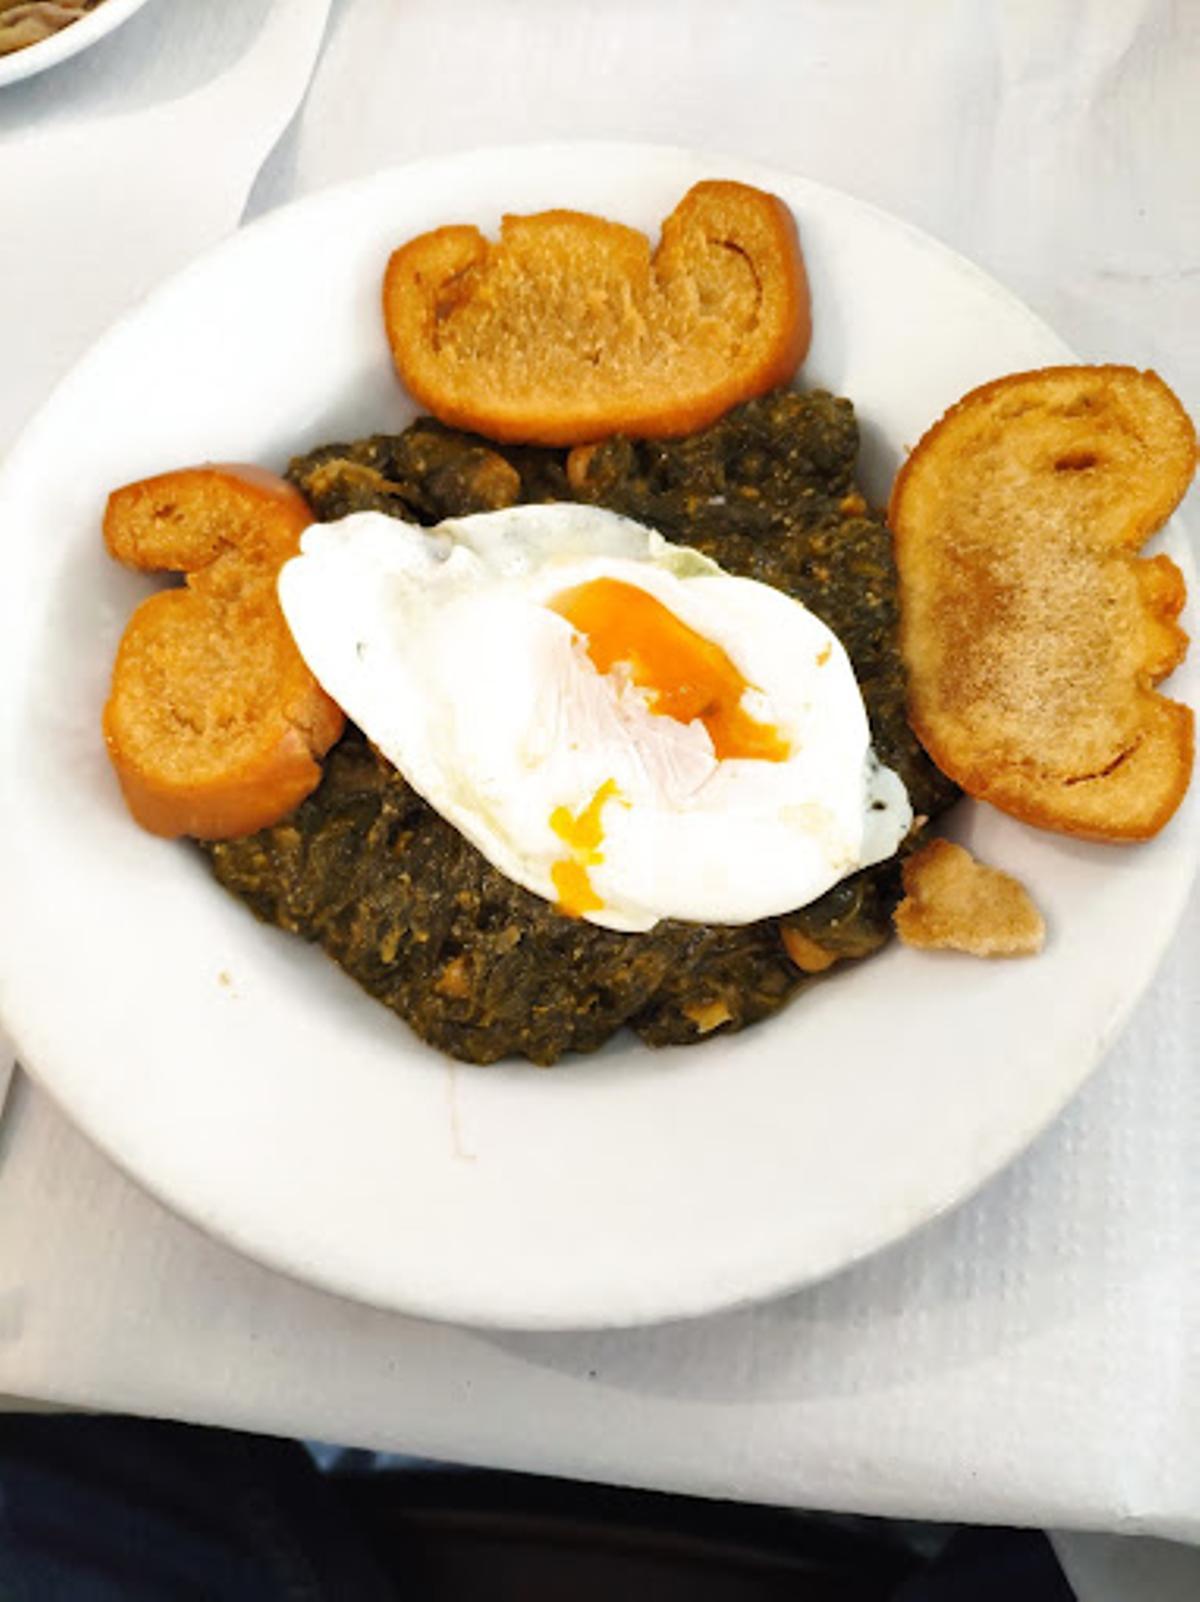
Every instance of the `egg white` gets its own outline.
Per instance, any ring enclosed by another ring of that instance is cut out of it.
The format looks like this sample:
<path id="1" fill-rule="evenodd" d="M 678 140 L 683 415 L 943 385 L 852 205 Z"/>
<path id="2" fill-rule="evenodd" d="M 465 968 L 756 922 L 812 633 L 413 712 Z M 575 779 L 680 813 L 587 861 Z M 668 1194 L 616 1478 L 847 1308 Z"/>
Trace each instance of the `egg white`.
<path id="1" fill-rule="evenodd" d="M 620 793 L 602 808 L 602 858 L 586 870 L 603 907 L 585 916 L 611 930 L 644 931 L 665 917 L 738 925 L 807 905 L 851 872 L 892 855 L 912 823 L 904 783 L 873 757 L 865 709 L 848 658 L 836 636 L 801 604 L 768 585 L 728 575 L 706 558 L 608 510 L 566 503 L 521 507 L 448 521 L 427 531 L 372 512 L 309 528 L 278 580 L 281 604 L 301 654 L 325 690 L 429 803 L 509 878 L 549 901 L 556 900 L 553 867 L 570 854 L 549 820 L 557 807 L 578 815 L 609 780 Z M 561 593 L 602 576 L 642 587 L 696 632 L 721 646 L 751 686 L 742 703 L 755 718 L 778 728 L 792 746 L 786 761 L 717 760 L 706 728 L 657 714 L 618 673 L 600 675 L 570 623 L 548 606 Z"/>

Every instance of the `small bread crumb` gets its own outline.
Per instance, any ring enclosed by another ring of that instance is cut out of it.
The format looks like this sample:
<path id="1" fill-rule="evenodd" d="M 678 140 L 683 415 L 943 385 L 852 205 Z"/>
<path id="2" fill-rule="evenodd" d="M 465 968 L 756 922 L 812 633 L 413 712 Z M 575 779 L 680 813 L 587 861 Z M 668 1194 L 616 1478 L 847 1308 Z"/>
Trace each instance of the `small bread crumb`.
<path id="1" fill-rule="evenodd" d="M 698 1002 L 684 1008 L 685 1015 L 693 1022 L 699 1034 L 706 1035 L 730 1021 L 733 1015 L 723 1000 L 715 999 L 706 1003 Z"/>
<path id="2" fill-rule="evenodd" d="M 895 927 L 902 942 L 915 948 L 955 950 L 978 956 L 1013 956 L 1040 953 L 1046 936 L 1043 918 L 1024 887 L 1014 877 L 976 861 L 963 847 L 937 838 L 908 858 L 902 867 L 905 896 L 894 912 Z"/>
<path id="3" fill-rule="evenodd" d="M 586 487 L 590 463 L 598 448 L 596 443 L 576 445 L 570 451 L 567 458 L 566 471 L 569 484 L 577 491 L 581 491 Z"/>
<path id="4" fill-rule="evenodd" d="M 814 974 L 825 971 L 836 962 L 837 957 L 795 928 L 784 926 L 781 930 L 783 943 L 790 959 L 803 972 Z"/>
<path id="5" fill-rule="evenodd" d="M 447 962 L 434 986 L 437 993 L 453 1000 L 465 1000 L 471 995 L 471 979 L 470 968 L 467 958 L 460 954 Z"/>

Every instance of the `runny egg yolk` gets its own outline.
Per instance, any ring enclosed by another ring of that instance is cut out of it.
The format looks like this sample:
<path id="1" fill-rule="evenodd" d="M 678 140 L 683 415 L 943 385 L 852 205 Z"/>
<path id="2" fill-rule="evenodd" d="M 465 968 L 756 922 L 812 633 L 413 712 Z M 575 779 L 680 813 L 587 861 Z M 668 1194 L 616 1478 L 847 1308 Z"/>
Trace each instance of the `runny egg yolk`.
<path id="1" fill-rule="evenodd" d="M 551 876 L 558 898 L 559 910 L 571 916 L 579 916 L 602 908 L 604 903 L 594 890 L 588 874 L 588 868 L 602 861 L 603 856 L 599 849 L 603 838 L 602 811 L 607 802 L 620 796 L 616 782 L 610 779 L 599 787 L 585 808 L 575 815 L 565 805 L 555 808 L 549 819 L 551 829 L 569 848 L 571 855 L 553 864 Z"/>
<path id="2" fill-rule="evenodd" d="M 572 812 L 567 806 L 556 806 L 550 816 L 550 827 L 571 853 L 551 868 L 550 877 L 558 894 L 558 909 L 573 918 L 582 918 L 584 912 L 599 912 L 604 903 L 593 888 L 587 870 L 605 859 L 600 848 L 604 833 L 601 813 L 610 801 L 615 801 L 621 794 L 614 779 L 607 779 L 581 812 Z"/>
<path id="3" fill-rule="evenodd" d="M 651 594 L 624 581 L 601 577 L 559 594 L 549 605 L 584 637 L 589 656 L 600 674 L 608 674 L 618 663 L 625 666 L 634 684 L 649 692 L 649 710 L 687 724 L 699 718 L 709 734 L 718 761 L 735 758 L 781 762 L 790 756 L 790 746 L 777 728 L 755 719 L 740 706 L 745 692 L 752 687 L 720 646 L 693 630 Z"/>

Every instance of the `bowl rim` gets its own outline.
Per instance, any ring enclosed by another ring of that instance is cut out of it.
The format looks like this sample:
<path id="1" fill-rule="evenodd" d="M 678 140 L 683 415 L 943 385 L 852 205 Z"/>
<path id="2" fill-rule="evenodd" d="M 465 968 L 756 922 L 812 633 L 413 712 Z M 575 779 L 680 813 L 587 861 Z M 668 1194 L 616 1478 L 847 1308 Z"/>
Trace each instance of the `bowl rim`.
<path id="1" fill-rule="evenodd" d="M 29 78 L 83 51 L 121 25 L 145 4 L 147 0 L 102 0 L 101 4 L 46 39 L 0 58 L 0 87 Z"/>

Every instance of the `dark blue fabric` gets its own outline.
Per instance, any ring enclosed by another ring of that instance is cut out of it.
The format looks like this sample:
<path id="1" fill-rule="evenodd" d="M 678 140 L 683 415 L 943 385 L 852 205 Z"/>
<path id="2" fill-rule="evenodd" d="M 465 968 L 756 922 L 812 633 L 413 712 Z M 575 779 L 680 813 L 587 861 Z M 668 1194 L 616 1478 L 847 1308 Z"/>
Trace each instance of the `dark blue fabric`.
<path id="1" fill-rule="evenodd" d="M 419 1473 L 324 1476 L 299 1444 L 211 1429 L 113 1417 L 0 1415 L 0 1602 L 402 1602 L 477 1602 L 495 1596 L 528 1598 L 531 1573 L 562 1530 L 599 1517 L 614 1494 L 597 1487 L 562 1487 L 562 1507 L 542 1507 L 540 1543 L 522 1560 L 519 1550 L 493 1542 L 491 1568 L 423 1564 L 421 1540 L 404 1540 L 405 1513 L 420 1507 Z M 1071 1594 L 1045 1537 L 1036 1532 L 963 1529 L 951 1535 L 931 1562 L 921 1559 L 919 1542 L 882 1585 L 879 1566 L 869 1561 L 872 1542 L 903 1540 L 904 1528 L 867 1521 L 824 1521 L 842 1529 L 837 1572 L 861 1577 L 859 1588 L 820 1588 L 820 1596 L 849 1594 L 892 1602 L 1071 1602 Z M 693 1529 L 700 1509 L 707 1538 L 738 1546 L 739 1520 L 716 1505 L 620 1492 L 638 1504 L 608 1517 L 608 1528 L 647 1526 L 663 1533 L 666 1563 L 672 1526 Z M 484 1502 L 495 1516 L 533 1506 L 531 1487 L 559 1483 L 478 1474 Z M 812 1521 L 775 1513 L 771 1545 L 779 1553 L 813 1554 Z M 439 1529 L 456 1557 L 463 1548 L 452 1521 L 412 1528 Z M 383 1520 L 367 1518 L 354 1486 L 383 1493 L 372 1499 Z M 445 1507 L 456 1510 L 453 1476 L 427 1476 L 446 1487 Z M 694 1585 L 701 1579 L 684 1562 L 674 1580 Z M 846 1522 L 863 1523 L 861 1539 L 846 1535 Z M 577 1552 L 585 1574 L 590 1564 L 586 1542 Z M 520 1533 L 521 1517 L 499 1523 Z"/>
<path id="2" fill-rule="evenodd" d="M 975 1528 L 957 1531 L 930 1569 L 903 1585 L 892 1602 L 1018 1602 L 1073 1602 L 1074 1594 L 1064 1576 L 1049 1541 L 1041 1531 Z"/>
<path id="3" fill-rule="evenodd" d="M 295 1443 L 131 1419 L 69 1416 L 26 1417 L 0 1415 L 0 1598 L 7 1602 L 271 1602 L 396 1601 L 393 1591 L 343 1523 L 339 1506 L 302 1448 Z"/>

